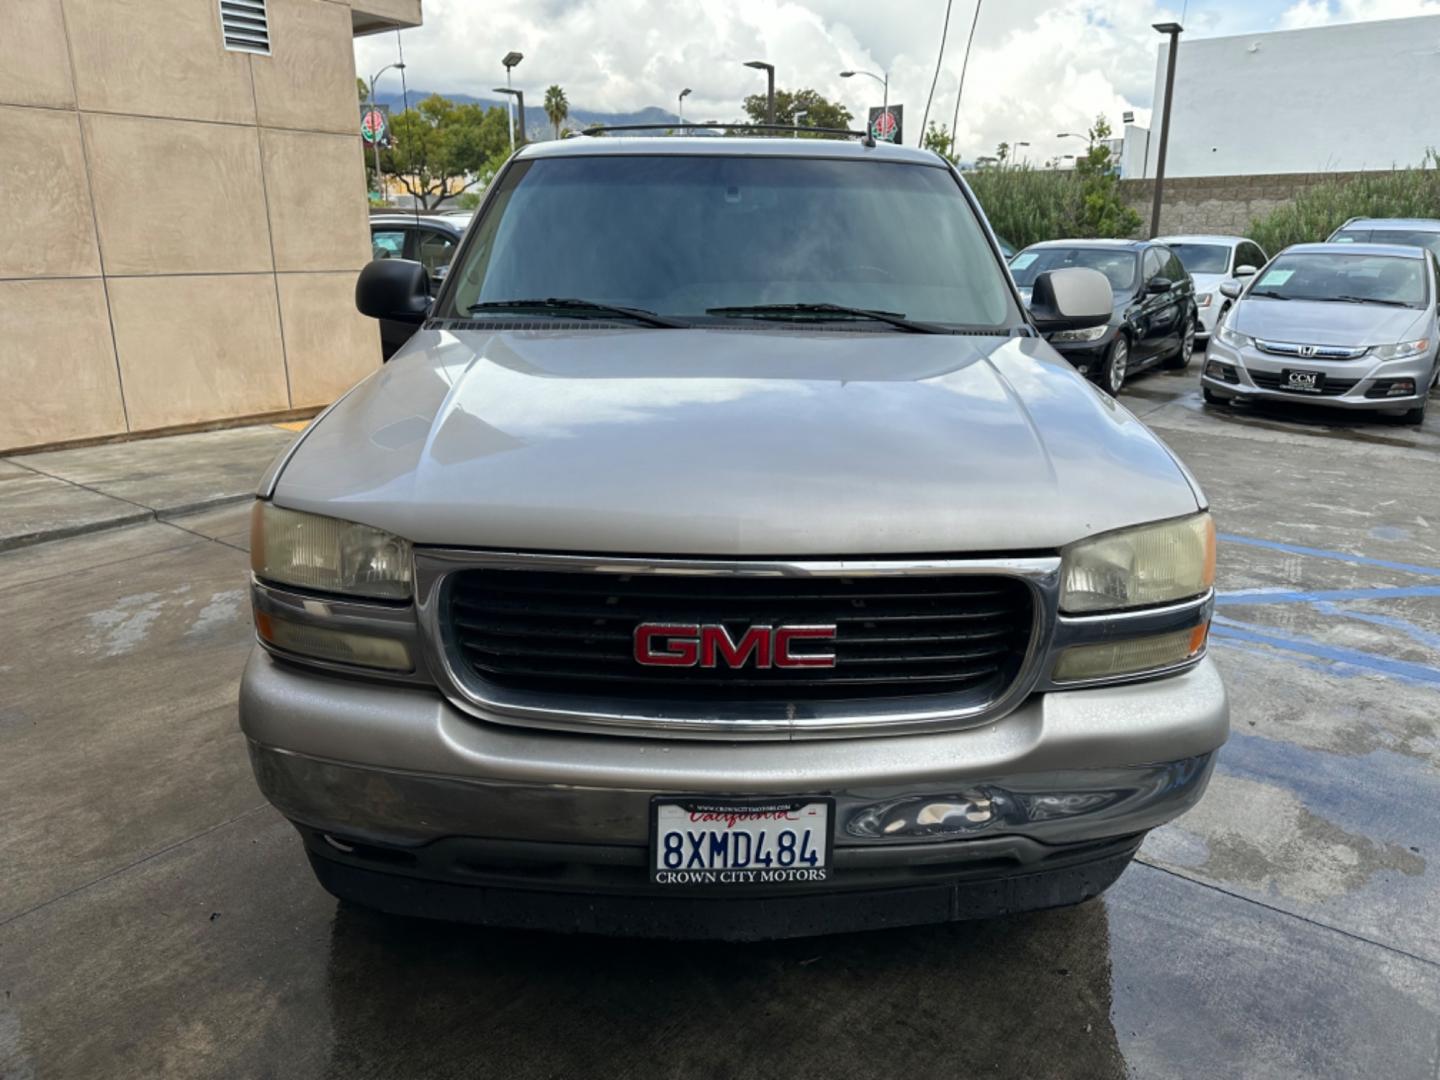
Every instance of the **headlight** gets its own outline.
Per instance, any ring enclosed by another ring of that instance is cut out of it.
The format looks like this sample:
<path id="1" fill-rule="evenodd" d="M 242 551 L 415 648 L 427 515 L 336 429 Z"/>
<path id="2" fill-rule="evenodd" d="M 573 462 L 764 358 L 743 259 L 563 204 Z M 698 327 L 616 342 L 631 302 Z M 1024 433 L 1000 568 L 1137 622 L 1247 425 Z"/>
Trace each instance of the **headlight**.
<path id="1" fill-rule="evenodd" d="M 251 539 L 251 566 L 256 576 L 266 581 L 319 591 L 378 599 L 407 600 L 412 592 L 412 551 L 408 541 L 372 527 L 318 515 L 282 509 L 264 501 L 257 501 L 252 512 Z"/>
<path id="2" fill-rule="evenodd" d="M 1214 298 L 1213 294 L 1205 293 L 1196 297 L 1197 306 L 1201 308 L 1207 308 L 1212 305 Z"/>
<path id="3" fill-rule="evenodd" d="M 1372 355 L 1383 361 L 1402 359 L 1422 355 L 1429 350 L 1431 342 L 1424 338 L 1409 342 L 1376 346 L 1371 349 Z"/>
<path id="4" fill-rule="evenodd" d="M 1215 566 L 1215 529 L 1209 512 L 1183 518 L 1117 531 L 1075 543 L 1063 551 L 1060 608 L 1068 614 L 1086 614 L 1162 604 L 1202 595 L 1213 586 Z"/>
<path id="5" fill-rule="evenodd" d="M 1222 323 L 1216 334 L 1217 340 L 1233 349 L 1240 349 L 1253 345 L 1254 340 L 1250 337 L 1234 330 L 1226 323 Z"/>
<path id="6" fill-rule="evenodd" d="M 1108 323 L 1098 326 L 1080 330 L 1074 330 L 1058 331 L 1048 336 L 1048 340 L 1052 342 L 1090 342 L 1097 341 L 1104 337 L 1109 329 Z"/>

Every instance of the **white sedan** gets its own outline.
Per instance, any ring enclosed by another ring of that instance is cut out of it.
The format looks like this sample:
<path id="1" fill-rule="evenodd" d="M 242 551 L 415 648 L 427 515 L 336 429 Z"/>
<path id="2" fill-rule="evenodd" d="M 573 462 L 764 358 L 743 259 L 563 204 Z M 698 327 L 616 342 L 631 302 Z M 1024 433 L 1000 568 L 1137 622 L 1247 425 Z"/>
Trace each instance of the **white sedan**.
<path id="1" fill-rule="evenodd" d="M 1208 340 L 1220 320 L 1233 303 L 1220 293 L 1220 285 L 1226 281 L 1251 277 L 1269 261 L 1260 245 L 1246 238 L 1216 235 L 1175 235 L 1159 237 L 1155 240 L 1173 250 L 1193 280 L 1198 319 L 1197 339 Z"/>

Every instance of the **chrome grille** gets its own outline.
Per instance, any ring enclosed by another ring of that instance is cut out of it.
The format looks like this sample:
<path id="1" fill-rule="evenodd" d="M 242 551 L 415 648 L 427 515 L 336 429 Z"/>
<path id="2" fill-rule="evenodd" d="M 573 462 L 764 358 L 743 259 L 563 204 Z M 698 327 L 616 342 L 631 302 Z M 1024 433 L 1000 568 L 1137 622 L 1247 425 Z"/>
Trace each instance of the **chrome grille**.
<path id="1" fill-rule="evenodd" d="M 443 612 L 458 659 L 481 681 L 508 689 L 624 698 L 788 701 L 861 699 L 940 693 L 988 701 L 1000 697 L 1018 674 L 1030 644 L 1034 615 L 1032 592 L 1022 579 L 1002 575 L 804 576 L 702 576 L 486 567 L 460 570 L 448 577 Z M 638 624 L 721 624 L 738 639 L 750 626 L 834 624 L 834 668 L 647 667 L 634 660 L 633 635 Z"/>

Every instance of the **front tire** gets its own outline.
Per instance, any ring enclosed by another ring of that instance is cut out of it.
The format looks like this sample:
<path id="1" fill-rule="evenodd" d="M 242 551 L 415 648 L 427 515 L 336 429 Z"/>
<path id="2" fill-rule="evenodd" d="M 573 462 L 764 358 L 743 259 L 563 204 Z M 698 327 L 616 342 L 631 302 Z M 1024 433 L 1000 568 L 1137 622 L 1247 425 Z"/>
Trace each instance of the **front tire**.
<path id="1" fill-rule="evenodd" d="M 1419 405 L 1406 411 L 1398 416 L 1397 423 L 1401 425 L 1412 426 L 1417 426 L 1423 423 L 1426 416 L 1428 400 L 1423 400 Z"/>
<path id="2" fill-rule="evenodd" d="M 1187 310 L 1181 337 L 1181 343 L 1175 354 L 1166 359 L 1164 366 L 1170 370 L 1184 370 L 1188 367 L 1194 355 L 1196 332 L 1196 311 L 1192 308 Z"/>
<path id="3" fill-rule="evenodd" d="M 1097 381 L 1101 388 L 1112 397 L 1118 397 L 1128 371 L 1130 347 L 1127 337 L 1122 332 L 1117 334 L 1103 360 Z"/>

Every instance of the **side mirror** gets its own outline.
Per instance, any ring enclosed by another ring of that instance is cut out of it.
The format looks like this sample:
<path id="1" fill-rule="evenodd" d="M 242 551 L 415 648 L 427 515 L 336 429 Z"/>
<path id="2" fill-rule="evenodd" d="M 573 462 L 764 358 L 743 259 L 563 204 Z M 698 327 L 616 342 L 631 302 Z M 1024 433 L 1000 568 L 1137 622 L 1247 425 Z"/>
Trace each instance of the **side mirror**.
<path id="1" fill-rule="evenodd" d="M 1234 274 L 1232 276 L 1236 278 L 1243 278 L 1253 276 L 1258 272 L 1258 268 L 1252 265 L 1244 264 L 1235 268 Z"/>
<path id="2" fill-rule="evenodd" d="M 1222 283 L 1219 288 L 1220 293 L 1227 298 L 1233 300 L 1238 300 L 1243 292 L 1243 285 L 1236 281 L 1230 280 Z"/>
<path id="3" fill-rule="evenodd" d="M 1171 290 L 1175 284 L 1171 279 L 1163 277 L 1158 277 L 1150 280 L 1147 284 L 1146 289 L 1148 293 L 1156 295 L 1165 293 Z"/>
<path id="4" fill-rule="evenodd" d="M 355 302 L 358 310 L 369 317 L 418 324 L 424 321 L 431 305 L 426 271 L 420 263 L 401 259 L 386 259 L 369 262 L 360 272 L 355 289 Z"/>
<path id="5" fill-rule="evenodd" d="M 1103 325 L 1109 322 L 1114 309 L 1114 296 L 1109 280 L 1100 272 L 1087 268 L 1071 267 L 1041 273 L 1034 279 L 1030 302 L 1030 312 L 1037 329 L 1046 334 L 1067 330 L 1081 330 Z"/>

